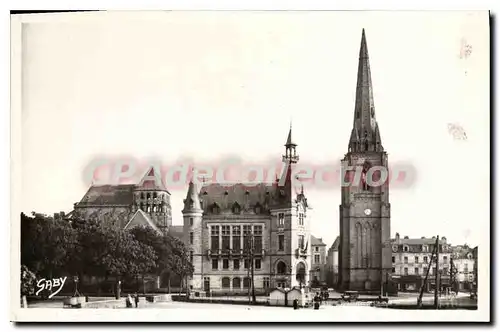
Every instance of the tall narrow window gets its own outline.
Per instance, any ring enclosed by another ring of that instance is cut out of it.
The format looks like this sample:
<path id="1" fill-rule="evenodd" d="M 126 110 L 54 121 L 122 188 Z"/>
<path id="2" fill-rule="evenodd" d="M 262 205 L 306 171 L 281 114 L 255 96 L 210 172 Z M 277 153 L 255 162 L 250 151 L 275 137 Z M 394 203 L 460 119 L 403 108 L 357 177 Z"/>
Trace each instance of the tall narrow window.
<path id="1" fill-rule="evenodd" d="M 240 268 L 240 261 L 239 259 L 235 259 L 233 262 L 233 269 L 235 270 L 239 270 Z"/>
<path id="2" fill-rule="evenodd" d="M 407 264 L 408 264 L 408 258 L 406 255 L 404 258 L 404 263 Z"/>
<path id="3" fill-rule="evenodd" d="M 229 250 L 230 248 L 230 226 L 228 225 L 223 225 L 222 228 L 222 250 Z"/>
<path id="4" fill-rule="evenodd" d="M 192 246 L 193 242 L 194 236 L 193 232 L 191 232 L 189 233 L 190 239 L 190 243 Z"/>
<path id="5" fill-rule="evenodd" d="M 244 248 L 245 252 L 246 251 L 250 250 L 251 240 L 251 234 L 252 230 L 251 229 L 251 225 L 244 225 L 243 228 L 243 238 L 244 244 L 243 242 Z"/>
<path id="6" fill-rule="evenodd" d="M 190 251 L 190 261 L 192 265 L 193 262 L 193 251 Z"/>
<path id="7" fill-rule="evenodd" d="M 303 213 L 299 213 L 299 225 L 303 226 L 304 224 L 304 215 Z"/>
<path id="8" fill-rule="evenodd" d="M 404 269 L 404 275 L 408 275 L 408 269 L 406 266 Z"/>
<path id="9" fill-rule="evenodd" d="M 304 241 L 304 235 L 299 235 L 299 247 L 300 249 L 304 249 L 305 244 Z"/>
<path id="10" fill-rule="evenodd" d="M 279 213 L 278 216 L 278 225 L 279 227 L 283 227 L 284 225 L 284 213 Z"/>
<path id="11" fill-rule="evenodd" d="M 270 278 L 268 277 L 264 277 L 263 284 L 264 289 L 269 289 L 270 287 Z"/>
<path id="12" fill-rule="evenodd" d="M 278 250 L 280 251 L 284 251 L 284 235 L 278 235 Z"/>
<path id="13" fill-rule="evenodd" d="M 190 227 L 191 226 L 193 226 L 193 218 L 189 218 Z"/>
<path id="14" fill-rule="evenodd" d="M 227 259 L 223 259 L 223 269 L 229 269 L 229 260 Z"/>
<path id="15" fill-rule="evenodd" d="M 261 270 L 261 260 L 259 259 L 255 259 L 255 269 L 259 270 L 260 268 Z"/>
<path id="16" fill-rule="evenodd" d="M 233 246 L 232 244 L 232 249 L 237 251 L 241 249 L 241 226 L 237 225 L 239 226 L 233 226 L 232 232 L 233 232 L 232 236 Z"/>
<path id="17" fill-rule="evenodd" d="M 219 226 L 212 226 L 211 229 L 211 250 L 213 250 L 214 251 L 219 249 Z"/>
<path id="18" fill-rule="evenodd" d="M 254 248 L 255 252 L 260 252 L 262 249 L 262 227 L 261 225 L 258 225 L 254 226 Z"/>
<path id="19" fill-rule="evenodd" d="M 415 263 L 417 263 L 418 265 L 419 261 L 419 257 L 418 256 L 414 256 L 416 257 L 413 259 L 415 259 Z"/>
<path id="20" fill-rule="evenodd" d="M 216 259 L 212 259 L 212 269 L 214 270 L 218 270 L 218 260 Z"/>

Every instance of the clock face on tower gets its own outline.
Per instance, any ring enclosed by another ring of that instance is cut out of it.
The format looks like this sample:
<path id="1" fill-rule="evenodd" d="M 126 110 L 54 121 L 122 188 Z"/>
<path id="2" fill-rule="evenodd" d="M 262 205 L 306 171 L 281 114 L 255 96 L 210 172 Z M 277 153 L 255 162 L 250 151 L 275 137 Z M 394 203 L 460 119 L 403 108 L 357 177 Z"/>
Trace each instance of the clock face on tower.
<path id="1" fill-rule="evenodd" d="M 364 212 L 366 216 L 367 214 L 367 216 L 371 215 L 371 210 L 369 209 L 365 209 Z"/>

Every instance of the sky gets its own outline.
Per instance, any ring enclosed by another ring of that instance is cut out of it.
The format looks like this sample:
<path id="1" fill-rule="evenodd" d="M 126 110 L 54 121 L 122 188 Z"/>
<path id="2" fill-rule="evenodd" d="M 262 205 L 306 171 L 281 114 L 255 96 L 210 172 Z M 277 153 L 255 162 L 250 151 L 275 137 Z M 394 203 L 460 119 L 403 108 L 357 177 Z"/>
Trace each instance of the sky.
<path id="1" fill-rule="evenodd" d="M 228 155 L 235 155 L 252 164 L 274 159 L 280 162 L 291 121 L 300 161 L 313 164 L 338 164 L 346 152 L 352 126 L 361 30 L 365 29 L 371 68 L 375 107 L 383 145 L 389 156 L 389 164 L 410 164 L 416 172 L 415 181 L 405 188 L 390 188 L 391 235 L 415 237 L 444 235 L 452 244 L 489 244 L 490 219 L 489 186 L 489 25 L 487 13 L 447 12 L 284 12 L 204 12 L 90 13 L 48 15 L 23 25 L 21 40 L 21 108 L 12 116 L 20 118 L 20 132 L 16 141 L 20 146 L 20 156 L 15 161 L 22 178 L 19 193 L 21 211 L 47 213 L 72 210 L 73 204 L 81 200 L 89 186 L 82 173 L 96 156 L 112 158 L 131 156 L 139 161 L 157 157 L 168 164 L 183 158 L 218 162 Z M 312 233 L 330 246 L 338 235 L 340 187 L 327 189 L 307 188 L 306 194 L 313 209 L 310 215 Z M 182 208 L 188 184 L 182 188 L 169 188 L 172 194 L 173 224 L 182 224 Z M 448 131 L 449 123 L 463 126 L 468 140 L 456 140 Z M 470 45 L 470 55 L 463 56 L 464 44 Z"/>

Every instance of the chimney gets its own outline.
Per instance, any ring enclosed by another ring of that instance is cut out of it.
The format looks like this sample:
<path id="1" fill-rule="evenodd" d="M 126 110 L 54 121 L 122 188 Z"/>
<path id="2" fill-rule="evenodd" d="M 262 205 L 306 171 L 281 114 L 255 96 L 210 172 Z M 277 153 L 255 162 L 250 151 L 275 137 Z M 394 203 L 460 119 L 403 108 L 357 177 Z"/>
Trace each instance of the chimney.
<path id="1" fill-rule="evenodd" d="M 399 244 L 400 242 L 400 237 L 399 233 L 396 233 L 395 240 L 395 242 Z"/>

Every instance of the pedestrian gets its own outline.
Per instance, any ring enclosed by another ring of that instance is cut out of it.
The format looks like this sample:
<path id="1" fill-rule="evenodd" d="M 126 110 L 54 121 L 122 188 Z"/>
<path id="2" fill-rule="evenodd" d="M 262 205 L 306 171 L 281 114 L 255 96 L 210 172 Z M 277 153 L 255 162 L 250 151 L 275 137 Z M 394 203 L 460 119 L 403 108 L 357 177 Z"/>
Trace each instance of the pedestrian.
<path id="1" fill-rule="evenodd" d="M 138 308 L 139 298 L 139 297 L 137 293 L 135 293 L 134 297 L 135 303 L 135 307 Z"/>
<path id="2" fill-rule="evenodd" d="M 130 294 L 129 293 L 126 299 L 126 306 L 127 308 L 131 308 L 132 306 L 132 299 Z"/>

